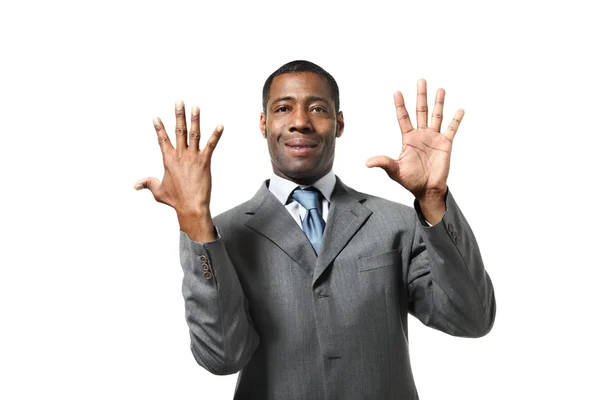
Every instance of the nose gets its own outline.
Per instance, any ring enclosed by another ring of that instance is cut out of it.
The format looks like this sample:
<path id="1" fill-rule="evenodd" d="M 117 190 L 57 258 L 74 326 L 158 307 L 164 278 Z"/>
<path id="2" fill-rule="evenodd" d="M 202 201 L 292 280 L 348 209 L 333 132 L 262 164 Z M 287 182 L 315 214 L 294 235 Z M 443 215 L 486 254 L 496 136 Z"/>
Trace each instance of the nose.
<path id="1" fill-rule="evenodd" d="M 291 116 L 291 119 L 289 129 L 290 133 L 295 131 L 303 133 L 309 133 L 313 131 L 313 127 L 312 122 L 309 114 L 305 110 L 301 109 L 296 109 Z"/>

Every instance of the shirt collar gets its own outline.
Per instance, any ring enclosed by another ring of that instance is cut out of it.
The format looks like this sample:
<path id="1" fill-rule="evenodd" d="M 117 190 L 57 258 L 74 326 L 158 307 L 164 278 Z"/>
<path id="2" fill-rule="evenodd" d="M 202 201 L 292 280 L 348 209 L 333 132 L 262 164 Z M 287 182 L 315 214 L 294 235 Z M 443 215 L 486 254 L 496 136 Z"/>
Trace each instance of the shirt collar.
<path id="1" fill-rule="evenodd" d="M 286 205 L 287 201 L 294 189 L 298 187 L 304 188 L 308 186 L 314 187 L 320 191 L 327 200 L 329 202 L 331 202 L 331 196 L 336 182 L 336 178 L 332 169 L 329 172 L 311 185 L 299 185 L 296 183 L 281 177 L 273 173 L 270 180 L 269 189 L 282 204 Z"/>

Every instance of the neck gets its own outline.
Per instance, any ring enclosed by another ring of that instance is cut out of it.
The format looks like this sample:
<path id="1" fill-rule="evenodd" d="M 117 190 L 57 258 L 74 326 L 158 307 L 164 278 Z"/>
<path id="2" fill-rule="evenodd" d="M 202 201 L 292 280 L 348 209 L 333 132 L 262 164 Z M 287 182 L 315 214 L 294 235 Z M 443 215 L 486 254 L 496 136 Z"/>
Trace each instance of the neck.
<path id="1" fill-rule="evenodd" d="M 305 177 L 301 177 L 289 176 L 284 174 L 279 171 L 273 170 L 274 174 L 282 178 L 303 186 L 310 185 L 314 183 L 329 173 L 332 170 L 330 169 L 322 174 Z"/>

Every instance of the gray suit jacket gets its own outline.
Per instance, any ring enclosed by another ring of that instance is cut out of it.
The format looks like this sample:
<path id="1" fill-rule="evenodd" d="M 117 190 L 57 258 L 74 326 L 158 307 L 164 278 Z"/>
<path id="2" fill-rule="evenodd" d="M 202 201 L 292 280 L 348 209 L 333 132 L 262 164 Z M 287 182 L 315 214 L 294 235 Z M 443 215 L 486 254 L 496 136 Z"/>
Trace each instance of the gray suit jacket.
<path id="1" fill-rule="evenodd" d="M 400 204 L 358 192 L 344 185 L 338 178 L 332 197 L 320 255 L 317 257 L 304 233 L 289 213 L 268 189 L 267 180 L 252 199 L 214 218 L 221 238 L 209 243 L 192 242 L 185 233 L 180 232 L 180 256 L 184 273 L 183 286 L 187 320 L 190 330 L 192 353 L 199 364 L 215 375 L 239 373 L 235 399 L 280 399 L 291 400 L 418 399 L 412 375 L 408 347 L 407 314 L 412 314 L 427 325 L 456 336 L 479 337 L 490 331 L 495 317 L 495 302 L 492 284 L 485 270 L 474 235 L 450 193 L 446 196 L 447 211 L 442 221 L 431 228 L 422 223 L 419 211 Z"/>

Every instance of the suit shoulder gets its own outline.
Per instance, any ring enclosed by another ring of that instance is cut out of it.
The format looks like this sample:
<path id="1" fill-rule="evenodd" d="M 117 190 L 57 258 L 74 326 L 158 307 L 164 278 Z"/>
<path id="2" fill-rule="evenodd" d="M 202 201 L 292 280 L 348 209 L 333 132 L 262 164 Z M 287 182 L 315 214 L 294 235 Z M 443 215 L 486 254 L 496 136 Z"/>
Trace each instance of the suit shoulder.
<path id="1" fill-rule="evenodd" d="M 247 206 L 250 200 L 242 203 L 230 209 L 219 214 L 213 218 L 215 225 L 220 224 L 226 223 L 228 225 L 235 221 L 239 221 L 243 218 L 240 218 L 245 215 L 248 208 Z"/>

